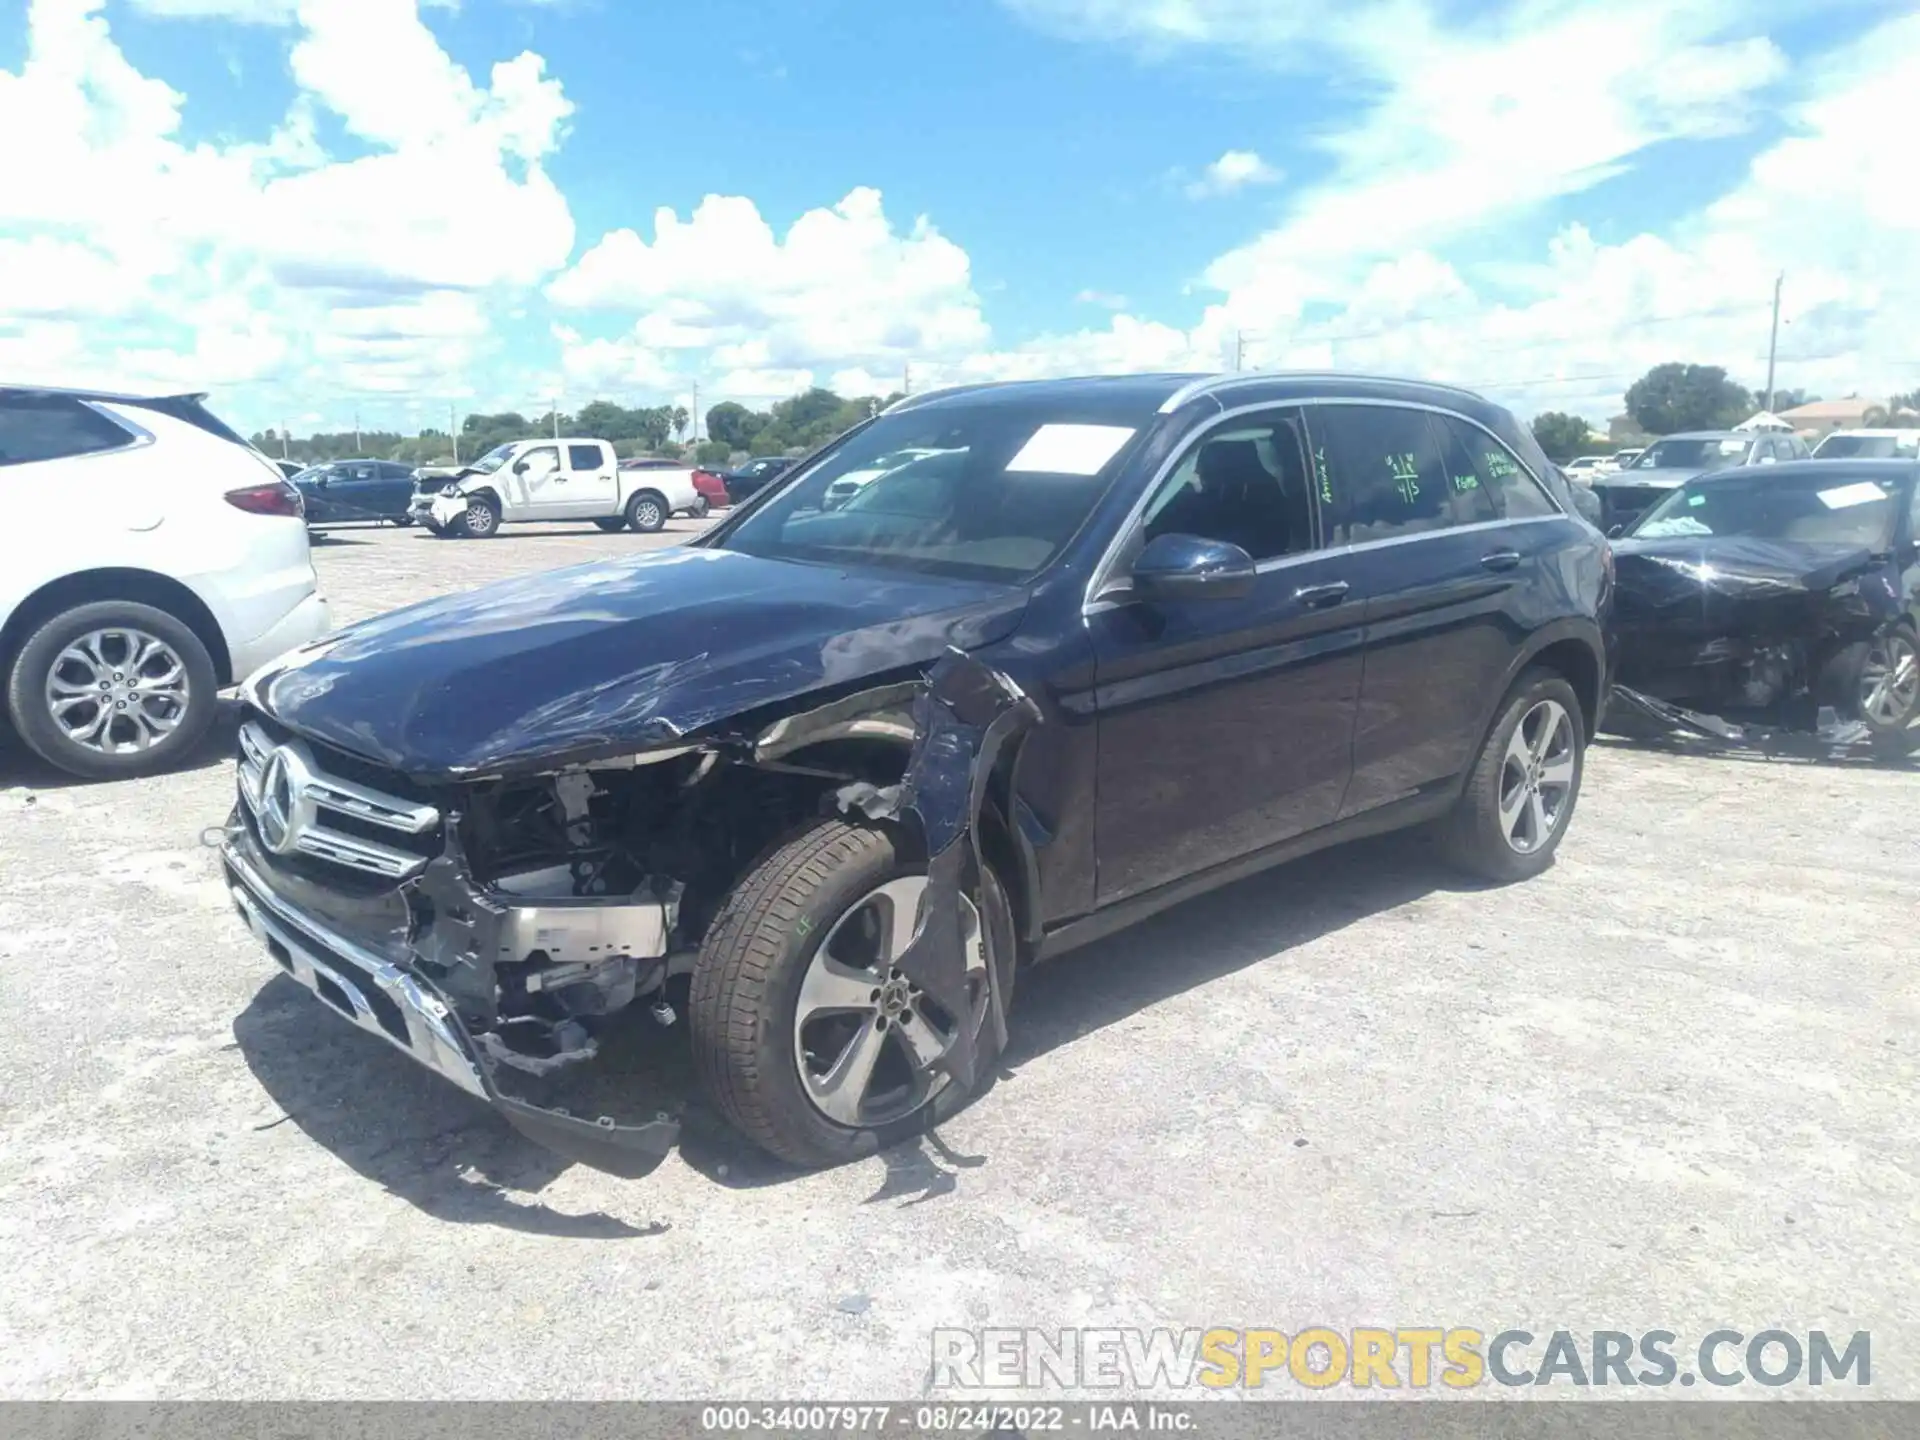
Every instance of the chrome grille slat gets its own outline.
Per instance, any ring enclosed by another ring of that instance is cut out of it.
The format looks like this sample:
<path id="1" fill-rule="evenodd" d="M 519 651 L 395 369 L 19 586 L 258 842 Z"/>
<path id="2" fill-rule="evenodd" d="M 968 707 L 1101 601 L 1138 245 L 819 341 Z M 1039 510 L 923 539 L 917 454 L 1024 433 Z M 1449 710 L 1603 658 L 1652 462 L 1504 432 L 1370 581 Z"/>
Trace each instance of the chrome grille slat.
<path id="1" fill-rule="evenodd" d="M 403 835 L 423 835 L 433 830 L 442 819 L 437 809 L 326 773 L 305 743 L 293 739 L 277 745 L 263 730 L 249 722 L 239 732 L 238 792 L 269 850 L 281 854 L 303 854 L 364 873 L 397 880 L 406 878 L 425 868 L 427 857 L 326 826 L 320 818 L 330 812 Z M 286 789 L 285 798 L 268 792 L 270 785 Z M 278 759 L 279 776 L 268 779 Z"/>

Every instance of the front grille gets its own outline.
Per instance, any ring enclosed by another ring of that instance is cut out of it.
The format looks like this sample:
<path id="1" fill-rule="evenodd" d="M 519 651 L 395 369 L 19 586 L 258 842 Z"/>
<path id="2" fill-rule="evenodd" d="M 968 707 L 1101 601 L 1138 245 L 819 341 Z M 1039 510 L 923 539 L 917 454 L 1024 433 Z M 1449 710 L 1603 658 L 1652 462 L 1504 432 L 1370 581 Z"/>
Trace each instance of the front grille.
<path id="1" fill-rule="evenodd" d="M 278 734 L 265 722 L 252 719 L 241 727 L 237 790 L 255 835 L 266 850 L 279 857 L 304 857 L 382 880 L 399 881 L 418 873 L 442 846 L 440 811 L 409 785 L 414 794 L 394 793 L 396 778 L 362 761 L 341 767 L 339 751 Z M 353 775 L 339 773 L 344 767 L 360 772 Z"/>

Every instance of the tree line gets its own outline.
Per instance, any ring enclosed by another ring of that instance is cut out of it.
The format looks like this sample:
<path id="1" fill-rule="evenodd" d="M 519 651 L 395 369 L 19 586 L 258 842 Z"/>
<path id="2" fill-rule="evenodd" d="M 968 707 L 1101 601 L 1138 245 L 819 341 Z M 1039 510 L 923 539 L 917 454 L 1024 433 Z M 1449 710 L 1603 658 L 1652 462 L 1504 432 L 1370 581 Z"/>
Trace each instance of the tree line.
<path id="1" fill-rule="evenodd" d="M 1629 387 L 1624 396 L 1626 413 L 1644 434 L 1656 437 L 1685 431 L 1727 429 L 1744 421 L 1766 405 L 1769 397 L 1732 381 L 1723 367 L 1668 362 L 1654 367 Z M 1549 410 L 1533 418 L 1531 429 L 1548 457 L 1562 462 L 1583 454 L 1608 453 L 1620 447 L 1613 442 L 1593 440 L 1594 427 L 1582 416 Z M 1868 409 L 1863 418 L 1866 425 L 1884 424 L 1901 410 L 1920 411 L 1920 388 Z M 1799 389 L 1774 391 L 1771 408 L 1779 412 L 1818 401 L 1821 397 Z"/>
<path id="2" fill-rule="evenodd" d="M 743 456 L 799 455 L 811 451 L 900 398 L 899 394 L 847 398 L 819 386 L 758 412 L 731 400 L 715 404 L 704 415 L 706 439 L 690 441 L 691 416 L 684 406 L 627 407 L 596 399 L 572 414 L 471 413 L 464 418 L 458 437 L 458 460 L 470 461 L 503 443 L 555 434 L 591 438 L 610 441 L 620 455 L 680 458 L 707 465 L 726 465 Z M 1732 427 L 1760 409 L 1767 398 L 1736 383 L 1722 367 L 1671 362 L 1653 367 L 1625 391 L 1626 413 L 1647 436 Z M 385 431 L 319 433 L 285 440 L 271 428 L 250 438 L 265 453 L 307 463 L 353 458 L 388 459 L 412 465 L 453 463 L 455 456 L 454 436 L 428 428 L 411 437 Z M 1563 462 L 1583 453 L 1608 453 L 1618 445 L 1593 438 L 1594 428 L 1585 417 L 1551 410 L 1533 418 L 1532 431 L 1548 457 Z M 1901 410 L 1920 411 L 1919 388 L 1866 413 L 1866 424 L 1880 423 Z M 1774 409 L 1788 409 L 1820 399 L 1801 390 L 1784 390 L 1774 393 Z"/>
<path id="3" fill-rule="evenodd" d="M 848 398 L 818 386 L 758 412 L 731 401 L 713 405 L 705 415 L 706 438 L 695 443 L 688 436 L 693 417 L 684 406 L 627 407 L 596 399 L 572 414 L 549 411 L 530 416 L 517 412 L 467 414 L 457 437 L 457 460 L 468 463 L 504 443 L 555 434 L 607 440 L 621 457 L 655 456 L 723 466 L 738 457 L 801 454 L 816 448 L 900 398 L 898 394 Z M 305 463 L 352 459 L 384 459 L 412 465 L 452 464 L 456 458 L 455 436 L 428 427 L 412 437 L 386 431 L 339 431 L 284 438 L 273 428 L 253 434 L 250 441 L 265 454 Z"/>

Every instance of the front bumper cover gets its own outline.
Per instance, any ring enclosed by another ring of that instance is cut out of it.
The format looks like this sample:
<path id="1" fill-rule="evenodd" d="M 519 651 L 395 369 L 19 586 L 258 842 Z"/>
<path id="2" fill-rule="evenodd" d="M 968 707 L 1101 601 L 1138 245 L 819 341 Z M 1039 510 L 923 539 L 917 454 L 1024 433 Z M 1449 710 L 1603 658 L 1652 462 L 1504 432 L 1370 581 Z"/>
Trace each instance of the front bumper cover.
<path id="1" fill-rule="evenodd" d="M 505 1095 L 496 1082 L 492 1060 L 485 1057 L 446 996 L 419 974 L 391 963 L 279 898 L 232 840 L 222 848 L 223 864 L 236 911 L 284 972 L 353 1024 L 394 1046 L 428 1069 L 497 1109 L 517 1131 L 545 1147 L 616 1172 L 643 1161 L 655 1164 L 678 1142 L 680 1123 L 665 1113 L 642 1125 L 620 1125 L 610 1117 L 588 1119 Z"/>

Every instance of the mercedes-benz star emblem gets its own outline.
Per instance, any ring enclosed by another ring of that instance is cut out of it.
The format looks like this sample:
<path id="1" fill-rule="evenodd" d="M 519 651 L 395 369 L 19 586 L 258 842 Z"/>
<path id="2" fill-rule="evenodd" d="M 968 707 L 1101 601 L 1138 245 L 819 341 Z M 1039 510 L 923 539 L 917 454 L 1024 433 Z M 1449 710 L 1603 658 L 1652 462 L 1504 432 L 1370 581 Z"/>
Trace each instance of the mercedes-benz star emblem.
<path id="1" fill-rule="evenodd" d="M 261 772 L 257 821 L 261 839 L 270 850 L 278 854 L 291 854 L 299 850 L 302 833 L 311 822 L 312 805 L 307 793 L 309 771 L 301 756 L 289 746 L 281 746 L 270 753 Z"/>

